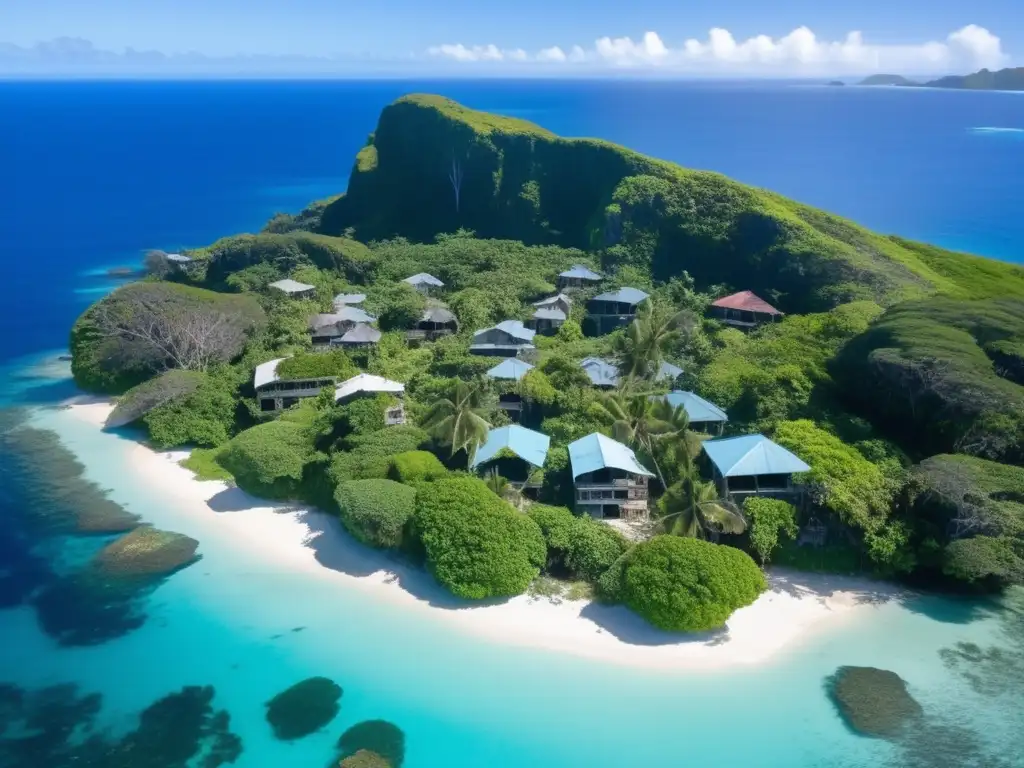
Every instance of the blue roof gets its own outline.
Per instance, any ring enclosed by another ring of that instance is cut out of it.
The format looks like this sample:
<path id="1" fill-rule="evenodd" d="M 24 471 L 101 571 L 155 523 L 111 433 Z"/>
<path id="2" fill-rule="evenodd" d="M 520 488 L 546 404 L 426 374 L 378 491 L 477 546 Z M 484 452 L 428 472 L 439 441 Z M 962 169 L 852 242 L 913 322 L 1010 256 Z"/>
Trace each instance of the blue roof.
<path id="1" fill-rule="evenodd" d="M 703 443 L 703 449 L 723 477 L 749 476 L 775 474 L 789 474 L 810 471 L 810 466 L 786 449 L 760 434 L 729 438 L 712 440 Z"/>
<path id="2" fill-rule="evenodd" d="M 676 390 L 667 394 L 664 399 L 673 407 L 683 407 L 689 418 L 690 422 L 724 422 L 728 421 L 727 413 L 722 409 L 692 392 Z"/>
<path id="3" fill-rule="evenodd" d="M 559 277 L 583 279 L 595 281 L 599 281 L 603 279 L 601 275 L 582 265 L 575 265 L 569 269 L 559 274 Z"/>
<path id="4" fill-rule="evenodd" d="M 594 386 L 603 387 L 614 387 L 618 385 L 619 381 L 619 371 L 616 365 L 600 358 L 590 357 L 581 361 L 581 366 L 587 374 Z"/>
<path id="5" fill-rule="evenodd" d="M 486 375 L 494 379 L 503 379 L 519 381 L 535 366 L 515 358 L 510 358 L 503 361 L 486 372 Z"/>
<path id="6" fill-rule="evenodd" d="M 550 443 L 550 438 L 544 434 L 516 425 L 511 425 L 490 430 L 487 439 L 483 445 L 479 447 L 475 455 L 473 468 L 493 459 L 503 449 L 508 449 L 527 462 L 537 467 L 543 467 Z"/>
<path id="7" fill-rule="evenodd" d="M 640 289 L 629 287 L 622 287 L 615 291 L 604 293 L 595 297 L 590 301 L 599 301 L 625 303 L 631 305 L 635 305 L 649 298 L 649 295 Z"/>
<path id="8" fill-rule="evenodd" d="M 656 378 L 660 380 L 665 379 L 674 380 L 681 376 L 684 372 L 682 368 L 670 363 L 663 361 L 659 368 L 658 374 Z"/>
<path id="9" fill-rule="evenodd" d="M 574 481 L 580 475 L 607 468 L 618 469 L 634 474 L 652 477 L 655 476 L 639 463 L 633 451 L 628 447 L 600 433 L 593 433 L 570 444 L 568 448 Z"/>

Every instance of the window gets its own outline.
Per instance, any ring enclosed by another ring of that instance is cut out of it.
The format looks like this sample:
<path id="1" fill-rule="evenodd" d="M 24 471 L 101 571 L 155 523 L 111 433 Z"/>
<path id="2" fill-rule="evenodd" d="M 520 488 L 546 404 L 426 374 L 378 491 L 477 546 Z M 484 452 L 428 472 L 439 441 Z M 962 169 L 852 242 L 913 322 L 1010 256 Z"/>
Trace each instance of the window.
<path id="1" fill-rule="evenodd" d="M 613 491 L 609 490 L 602 490 L 601 493 L 601 499 L 613 499 Z"/>
<path id="2" fill-rule="evenodd" d="M 628 497 L 634 493 L 631 490 L 628 495 L 626 490 L 615 490 L 614 493 L 614 498 L 618 500 L 624 500 L 628 498 Z"/>
<path id="3" fill-rule="evenodd" d="M 588 501 L 590 498 L 590 492 L 582 490 L 578 492 L 578 499 L 581 501 Z"/>

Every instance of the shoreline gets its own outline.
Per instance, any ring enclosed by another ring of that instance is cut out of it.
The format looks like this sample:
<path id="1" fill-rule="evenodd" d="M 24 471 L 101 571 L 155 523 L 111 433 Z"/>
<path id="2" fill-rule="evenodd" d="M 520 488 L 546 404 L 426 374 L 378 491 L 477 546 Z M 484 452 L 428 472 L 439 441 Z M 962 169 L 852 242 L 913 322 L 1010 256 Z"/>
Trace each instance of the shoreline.
<path id="1" fill-rule="evenodd" d="M 768 572 L 770 587 L 755 603 L 732 614 L 724 630 L 698 635 L 665 633 L 654 628 L 623 606 L 607 606 L 592 602 L 521 595 L 505 601 L 475 604 L 453 597 L 425 572 L 354 541 L 336 518 L 321 511 L 263 501 L 220 481 L 201 481 L 178 463 L 188 451 L 159 452 L 133 441 L 128 448 L 132 473 L 144 479 L 156 495 L 174 507 L 175 513 L 208 527 L 217 526 L 236 543 L 287 569 L 332 582 L 340 589 L 355 589 L 492 642 L 578 656 L 618 665 L 664 670 L 709 671 L 763 663 L 797 648 L 824 632 L 833 631 L 907 593 L 899 587 L 865 579 L 813 574 L 777 569 Z M 113 405 L 109 400 L 75 398 L 63 404 L 66 415 L 100 430 Z"/>

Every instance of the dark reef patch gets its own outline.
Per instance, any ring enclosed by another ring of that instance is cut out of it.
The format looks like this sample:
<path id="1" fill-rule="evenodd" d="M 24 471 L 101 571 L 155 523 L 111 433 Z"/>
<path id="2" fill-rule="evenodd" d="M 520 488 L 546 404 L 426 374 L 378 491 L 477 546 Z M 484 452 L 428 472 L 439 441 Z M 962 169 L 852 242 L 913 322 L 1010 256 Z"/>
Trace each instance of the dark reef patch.
<path id="1" fill-rule="evenodd" d="M 404 762 L 406 745 L 404 732 L 396 725 L 384 720 L 371 720 L 358 723 L 345 731 L 338 743 L 342 761 L 353 757 L 362 751 L 370 752 L 384 759 L 391 768 L 401 768 Z"/>
<path id="2" fill-rule="evenodd" d="M 894 672 L 870 667 L 845 666 L 840 668 L 826 681 L 829 693 L 847 724 L 858 734 L 879 738 L 896 738 L 907 725 L 921 716 L 922 710 L 917 701 L 910 695 L 902 678 Z"/>
<path id="3" fill-rule="evenodd" d="M 302 681 L 274 696 L 267 704 L 266 718 L 273 729 L 276 738 L 283 740 L 294 740 L 310 735 L 329 723 L 335 718 L 340 710 L 340 701 L 343 692 L 341 687 L 326 677 L 313 677 Z"/>

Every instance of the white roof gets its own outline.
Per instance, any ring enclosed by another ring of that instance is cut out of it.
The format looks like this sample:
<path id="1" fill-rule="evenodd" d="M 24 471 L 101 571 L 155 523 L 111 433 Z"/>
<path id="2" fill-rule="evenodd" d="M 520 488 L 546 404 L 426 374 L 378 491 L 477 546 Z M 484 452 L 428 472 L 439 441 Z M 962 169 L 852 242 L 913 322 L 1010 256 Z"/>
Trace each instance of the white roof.
<path id="1" fill-rule="evenodd" d="M 335 394 L 335 401 L 339 402 L 357 394 L 365 392 L 372 393 L 392 393 L 399 394 L 404 393 L 404 384 L 392 381 L 372 374 L 362 373 L 338 385 Z"/>
<path id="2" fill-rule="evenodd" d="M 315 290 L 315 286 L 296 281 L 289 278 L 271 283 L 269 287 L 278 289 L 286 293 L 294 293 L 303 292 L 311 290 Z"/>
<path id="3" fill-rule="evenodd" d="M 277 370 L 278 364 L 287 358 L 281 358 L 262 363 L 256 367 L 254 377 L 254 387 L 258 389 L 266 385 L 274 382 L 278 380 Z"/>
<path id="4" fill-rule="evenodd" d="M 437 278 L 427 273 L 419 273 L 403 280 L 403 281 L 412 285 L 418 285 L 425 284 L 434 287 L 443 287 L 444 283 Z"/>

